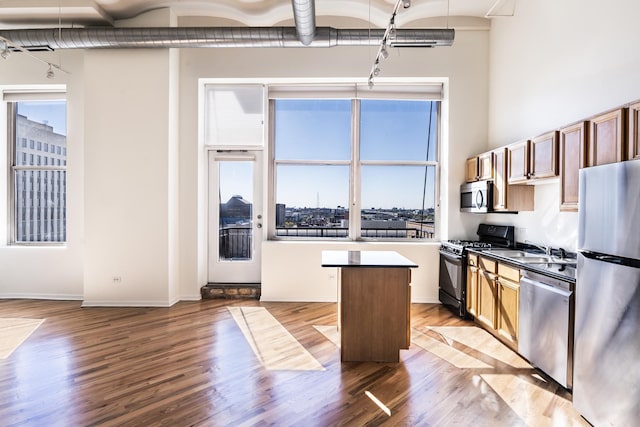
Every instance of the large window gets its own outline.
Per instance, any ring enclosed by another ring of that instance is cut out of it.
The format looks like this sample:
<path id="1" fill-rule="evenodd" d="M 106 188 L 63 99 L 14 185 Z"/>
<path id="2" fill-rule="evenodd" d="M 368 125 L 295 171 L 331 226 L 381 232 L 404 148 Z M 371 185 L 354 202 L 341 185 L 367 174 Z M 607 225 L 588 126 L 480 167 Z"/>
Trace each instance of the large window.
<path id="1" fill-rule="evenodd" d="M 420 99 L 292 99 L 281 98 L 271 100 L 274 173 L 275 237 L 366 239 L 428 239 L 434 237 L 436 217 L 436 196 L 439 114 L 439 101 Z"/>
<path id="2" fill-rule="evenodd" d="M 10 196 L 11 242 L 19 244 L 54 242 L 66 242 L 66 101 L 55 101 L 16 101 L 8 103 L 11 170 Z"/>

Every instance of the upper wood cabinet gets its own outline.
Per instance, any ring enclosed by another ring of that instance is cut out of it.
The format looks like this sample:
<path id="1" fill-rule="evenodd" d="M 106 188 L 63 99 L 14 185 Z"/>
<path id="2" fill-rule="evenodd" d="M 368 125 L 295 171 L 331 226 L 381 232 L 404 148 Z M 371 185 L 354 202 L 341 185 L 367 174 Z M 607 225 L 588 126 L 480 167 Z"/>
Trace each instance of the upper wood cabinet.
<path id="1" fill-rule="evenodd" d="M 630 105 L 628 112 L 628 159 L 640 159 L 640 101 Z"/>
<path id="2" fill-rule="evenodd" d="M 532 179 L 540 179 L 558 176 L 558 131 L 553 131 L 544 134 L 532 139 L 530 143 L 529 172 L 528 177 Z"/>
<path id="3" fill-rule="evenodd" d="M 496 211 L 532 211 L 534 208 L 534 188 L 531 186 L 513 185 L 509 185 L 507 181 L 507 148 L 503 147 L 493 151 L 494 172 L 493 201 L 493 209 Z"/>
<path id="4" fill-rule="evenodd" d="M 627 153 L 625 153 L 626 145 L 625 137 L 626 131 L 626 122 L 627 108 L 621 108 L 616 110 L 596 116 L 590 119 L 589 124 L 589 133 L 588 138 L 589 154 L 587 162 L 587 166 L 595 166 L 604 164 L 613 163 L 625 160 Z"/>
<path id="5" fill-rule="evenodd" d="M 466 182 L 480 181 L 493 179 L 493 161 L 492 152 L 487 152 L 467 159 L 466 166 Z"/>
<path id="6" fill-rule="evenodd" d="M 465 178 L 466 182 L 472 182 L 477 181 L 478 175 L 478 157 L 477 156 L 466 159 L 466 173 Z"/>
<path id="7" fill-rule="evenodd" d="M 560 147 L 559 151 L 560 169 L 560 211 L 578 211 L 579 168 L 585 168 L 586 164 L 588 122 L 581 122 L 566 127 L 560 130 Z"/>
<path id="8" fill-rule="evenodd" d="M 552 131 L 539 136 L 528 141 L 524 141 L 508 146 L 508 184 L 528 183 L 531 180 L 554 177 L 558 175 L 558 131 Z"/>
<path id="9" fill-rule="evenodd" d="M 508 184 L 523 183 L 528 180 L 529 168 L 529 140 L 513 144 L 512 144 L 507 147 L 507 180 Z"/>

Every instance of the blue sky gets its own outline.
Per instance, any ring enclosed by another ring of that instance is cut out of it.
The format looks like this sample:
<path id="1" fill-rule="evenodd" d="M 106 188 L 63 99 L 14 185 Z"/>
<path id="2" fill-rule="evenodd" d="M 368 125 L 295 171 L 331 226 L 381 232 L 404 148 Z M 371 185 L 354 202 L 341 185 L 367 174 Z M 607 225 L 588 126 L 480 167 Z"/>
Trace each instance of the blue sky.
<path id="1" fill-rule="evenodd" d="M 360 159 L 365 160 L 436 160 L 437 122 L 437 104 L 423 101 L 406 101 L 362 100 L 361 112 Z M 351 100 L 324 100 L 319 103 L 309 100 L 281 100 L 276 102 L 276 158 L 290 160 L 346 160 L 350 159 L 351 121 Z M 276 170 L 277 178 L 276 201 L 294 207 L 326 207 L 349 206 L 349 166 L 305 166 L 281 165 Z M 427 188 L 434 189 L 435 169 L 422 167 L 405 167 L 363 166 L 362 177 L 362 208 L 397 208 L 418 209 L 422 207 L 426 171 Z M 434 191 L 427 191 L 424 208 L 434 207 Z"/>
<path id="2" fill-rule="evenodd" d="M 54 128 L 54 132 L 66 136 L 66 101 L 31 102 L 19 102 L 17 110 L 18 114 L 24 115 L 31 120 L 40 123 L 47 123 Z"/>

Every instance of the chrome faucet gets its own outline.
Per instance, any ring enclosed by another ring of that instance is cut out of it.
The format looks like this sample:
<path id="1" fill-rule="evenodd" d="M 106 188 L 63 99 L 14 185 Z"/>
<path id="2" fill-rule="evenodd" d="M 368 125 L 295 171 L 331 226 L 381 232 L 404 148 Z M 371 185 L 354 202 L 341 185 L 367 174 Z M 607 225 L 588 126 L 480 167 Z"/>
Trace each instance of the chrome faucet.
<path id="1" fill-rule="evenodd" d="M 551 256 L 551 246 L 548 246 L 539 244 L 526 240 L 525 239 L 525 243 L 535 247 L 543 251 L 544 251 L 545 255 L 550 256 Z"/>

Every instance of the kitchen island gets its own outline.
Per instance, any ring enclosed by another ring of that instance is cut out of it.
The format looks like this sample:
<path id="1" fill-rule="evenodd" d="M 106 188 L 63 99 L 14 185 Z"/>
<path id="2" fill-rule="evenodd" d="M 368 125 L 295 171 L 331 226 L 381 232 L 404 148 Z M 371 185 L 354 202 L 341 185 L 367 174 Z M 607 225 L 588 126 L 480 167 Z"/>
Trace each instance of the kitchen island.
<path id="1" fill-rule="evenodd" d="M 410 268 L 417 268 L 416 264 L 394 251 L 322 251 L 322 267 L 338 267 L 338 330 L 340 334 L 341 362 L 360 361 L 399 362 L 399 349 L 409 349 L 410 338 L 411 276 Z"/>

